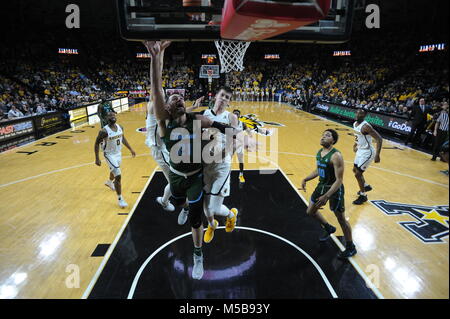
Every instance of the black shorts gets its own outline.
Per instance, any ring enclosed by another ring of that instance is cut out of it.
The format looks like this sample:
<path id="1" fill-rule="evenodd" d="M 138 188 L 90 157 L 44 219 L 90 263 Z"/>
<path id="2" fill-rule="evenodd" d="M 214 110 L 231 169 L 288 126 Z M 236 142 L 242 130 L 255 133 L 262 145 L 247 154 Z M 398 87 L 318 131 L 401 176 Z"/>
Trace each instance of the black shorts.
<path id="1" fill-rule="evenodd" d="M 329 198 L 329 206 L 331 211 L 336 212 L 344 212 L 345 210 L 345 202 L 344 198 L 345 192 L 344 185 L 341 185 L 339 189 Z M 311 202 L 315 204 L 318 200 L 318 198 L 325 194 L 329 190 L 331 186 L 323 185 L 319 184 L 316 188 L 311 196 Z"/>

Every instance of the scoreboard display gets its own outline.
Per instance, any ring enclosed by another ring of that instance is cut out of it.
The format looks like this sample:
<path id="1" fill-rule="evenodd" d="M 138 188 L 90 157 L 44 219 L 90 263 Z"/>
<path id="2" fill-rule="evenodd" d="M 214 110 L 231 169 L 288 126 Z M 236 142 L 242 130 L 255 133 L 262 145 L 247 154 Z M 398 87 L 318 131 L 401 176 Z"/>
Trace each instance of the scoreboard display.
<path id="1" fill-rule="evenodd" d="M 215 54 L 202 54 L 201 58 L 202 60 L 202 64 L 217 64 L 217 55 Z"/>

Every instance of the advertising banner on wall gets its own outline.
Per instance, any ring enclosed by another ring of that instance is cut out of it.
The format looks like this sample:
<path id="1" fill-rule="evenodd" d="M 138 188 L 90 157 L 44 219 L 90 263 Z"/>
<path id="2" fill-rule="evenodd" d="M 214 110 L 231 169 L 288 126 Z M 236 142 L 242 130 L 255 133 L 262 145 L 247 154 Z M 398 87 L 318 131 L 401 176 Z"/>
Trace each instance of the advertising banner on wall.
<path id="1" fill-rule="evenodd" d="M 22 136 L 34 133 L 34 128 L 32 119 L 28 118 L 28 119 L 12 121 L 13 122 L 6 122 L 0 123 L 0 142 L 1 142 Z"/>
<path id="2" fill-rule="evenodd" d="M 375 113 L 369 111 L 365 119 L 369 123 L 376 128 L 381 128 L 393 132 L 405 135 L 409 134 L 411 131 L 411 125 L 406 118 L 394 115 Z M 336 116 L 352 120 L 356 120 L 356 113 L 357 109 L 344 106 L 344 105 L 333 104 L 325 102 L 318 102 L 315 109 L 327 114 Z"/>

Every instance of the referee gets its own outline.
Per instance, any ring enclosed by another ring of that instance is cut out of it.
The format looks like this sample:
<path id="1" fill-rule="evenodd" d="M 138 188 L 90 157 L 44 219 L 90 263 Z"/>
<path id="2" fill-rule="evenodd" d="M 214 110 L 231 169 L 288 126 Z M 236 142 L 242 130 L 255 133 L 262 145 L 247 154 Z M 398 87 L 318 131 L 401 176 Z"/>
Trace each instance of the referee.
<path id="1" fill-rule="evenodd" d="M 433 135 L 435 136 L 435 139 L 433 147 L 433 154 L 431 160 L 435 161 L 439 154 L 440 149 L 446 138 L 448 133 L 449 125 L 449 118 L 448 111 L 449 107 L 448 102 L 442 102 L 442 110 L 438 118 L 435 126 Z"/>

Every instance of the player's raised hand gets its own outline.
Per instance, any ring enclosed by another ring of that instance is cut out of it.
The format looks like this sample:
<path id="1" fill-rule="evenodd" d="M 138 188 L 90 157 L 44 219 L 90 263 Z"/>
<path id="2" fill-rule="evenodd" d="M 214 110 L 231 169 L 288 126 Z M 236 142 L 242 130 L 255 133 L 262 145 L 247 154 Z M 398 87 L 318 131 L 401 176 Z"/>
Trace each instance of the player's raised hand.
<path id="1" fill-rule="evenodd" d="M 202 101 L 204 100 L 205 96 L 203 96 L 199 98 L 194 102 L 193 106 L 197 107 L 201 106 Z"/>
<path id="2" fill-rule="evenodd" d="M 165 40 L 163 41 L 161 41 L 161 49 L 162 51 L 166 49 L 171 43 L 171 41 Z"/>
<path id="3" fill-rule="evenodd" d="M 146 47 L 148 51 L 152 56 L 153 57 L 157 56 L 161 51 L 161 42 L 159 41 L 143 41 L 143 43 Z"/>

